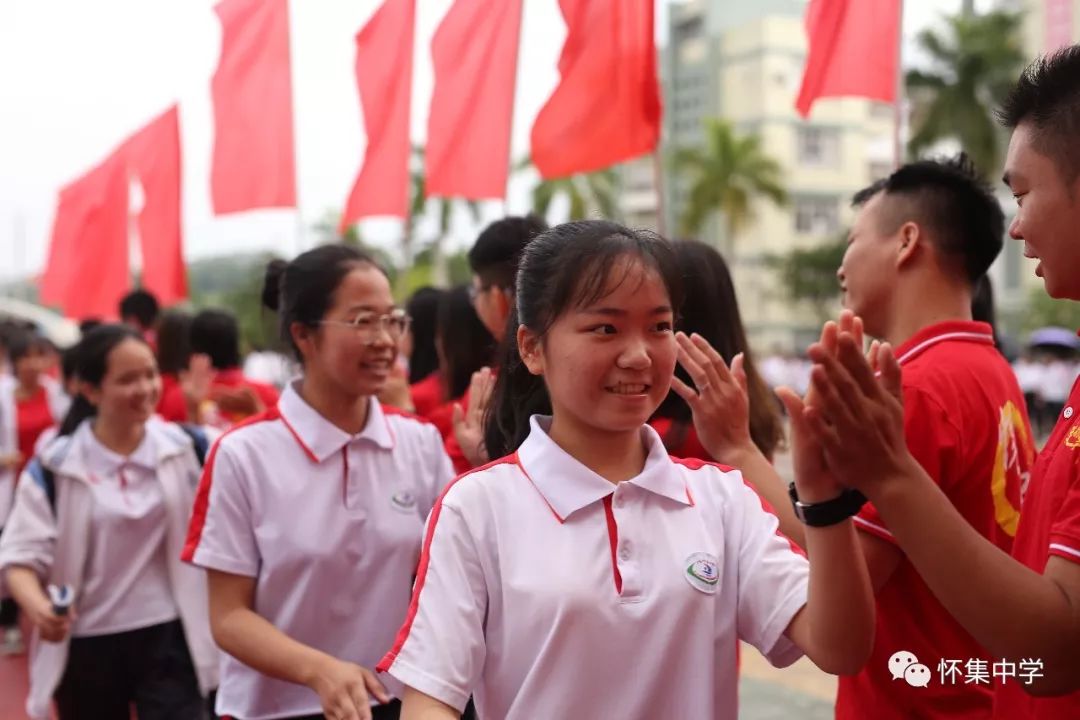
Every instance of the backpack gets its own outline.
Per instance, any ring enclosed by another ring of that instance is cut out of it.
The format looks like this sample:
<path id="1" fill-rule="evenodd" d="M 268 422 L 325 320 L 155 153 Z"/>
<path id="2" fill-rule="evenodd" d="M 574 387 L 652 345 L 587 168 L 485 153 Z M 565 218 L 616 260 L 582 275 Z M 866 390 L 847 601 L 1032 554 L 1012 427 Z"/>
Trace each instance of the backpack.
<path id="1" fill-rule="evenodd" d="M 34 458 L 27 466 L 26 470 L 44 490 L 54 517 L 56 512 L 56 488 L 55 475 L 53 471 L 43 466 L 38 458 Z M 204 466 L 209 445 L 208 439 L 205 433 L 195 426 L 184 423 L 175 423 L 192 441 L 194 451 L 200 467 Z"/>

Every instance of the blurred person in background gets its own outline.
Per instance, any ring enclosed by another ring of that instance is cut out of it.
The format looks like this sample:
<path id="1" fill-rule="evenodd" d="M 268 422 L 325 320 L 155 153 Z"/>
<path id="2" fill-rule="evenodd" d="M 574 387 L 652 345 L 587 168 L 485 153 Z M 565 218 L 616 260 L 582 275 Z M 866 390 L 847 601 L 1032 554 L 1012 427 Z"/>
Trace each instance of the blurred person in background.
<path id="1" fill-rule="evenodd" d="M 160 305 L 155 295 L 144 289 L 137 289 L 130 292 L 122 298 L 119 304 L 119 315 L 122 322 L 138 330 L 148 342 L 153 349 L 156 344 L 156 328 L 160 312 Z"/>
<path id="2" fill-rule="evenodd" d="M 33 623 L 35 635 L 30 661 L 30 688 L 26 711 L 35 720 L 51 717 L 50 706 L 55 698 L 59 720 L 128 720 L 133 704 L 139 720 L 202 719 L 203 697 L 215 684 L 219 657 L 212 643 L 208 621 L 205 574 L 181 564 L 180 554 L 208 439 L 199 431 L 160 421 L 153 416 L 161 388 L 155 357 L 141 333 L 128 326 L 116 324 L 97 327 L 80 341 L 75 370 L 81 388 L 61 426 L 59 436 L 26 467 L 6 531 L 0 539 L 0 569 L 8 589 Z M 69 586 L 73 602 L 66 613 L 58 613 L 47 586 Z"/>
<path id="3" fill-rule="evenodd" d="M 413 294 L 406 305 L 406 311 L 412 320 L 409 331 L 403 339 L 401 353 L 407 362 L 408 380 L 413 407 L 417 414 L 424 417 L 445 401 L 439 371 L 439 358 L 436 346 L 437 315 L 439 303 L 444 291 L 431 287 L 422 287 Z"/>
<path id="4" fill-rule="evenodd" d="M 276 405 L 279 398 L 279 392 L 273 386 L 245 377 L 241 368 L 240 332 L 235 316 L 229 312 L 221 309 L 208 309 L 200 312 L 192 319 L 190 330 L 190 350 L 193 355 L 206 355 L 214 372 L 207 399 L 214 405 L 201 419 L 210 424 L 221 427 L 231 426 Z M 218 419 L 212 417 L 216 412 Z"/>

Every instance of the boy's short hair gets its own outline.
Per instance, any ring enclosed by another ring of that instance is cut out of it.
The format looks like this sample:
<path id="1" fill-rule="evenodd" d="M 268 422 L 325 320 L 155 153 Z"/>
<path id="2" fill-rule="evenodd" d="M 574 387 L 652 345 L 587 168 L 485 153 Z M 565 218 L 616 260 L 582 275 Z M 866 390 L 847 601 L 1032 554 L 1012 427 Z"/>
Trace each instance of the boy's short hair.
<path id="1" fill-rule="evenodd" d="M 534 237 L 548 228 L 547 223 L 541 218 L 531 214 L 523 217 L 511 216 L 493 222 L 482 231 L 467 256 L 472 272 L 478 276 L 485 287 L 496 286 L 513 292 L 516 284 L 516 273 L 522 250 Z"/>
<path id="2" fill-rule="evenodd" d="M 997 112 L 998 119 L 1008 128 L 1014 129 L 1023 122 L 1030 123 L 1033 131 L 1034 146 L 1039 152 L 1053 160 L 1065 178 L 1070 183 L 1080 177 L 1080 65 L 1080 45 L 1072 45 L 1035 60 L 1025 69 Z"/>
<path id="3" fill-rule="evenodd" d="M 1004 244 L 1005 222 L 1003 210 L 988 185 L 980 179 L 968 157 L 962 153 L 955 158 L 943 160 L 924 160 L 904 165 L 889 176 L 860 191 L 854 196 L 853 205 L 859 208 L 877 195 L 884 194 L 891 204 L 882 210 L 880 231 L 887 234 L 895 232 L 906 222 L 915 222 L 930 231 L 931 240 L 945 259 L 962 268 L 968 281 L 973 285 L 985 274 L 1000 252 Z"/>

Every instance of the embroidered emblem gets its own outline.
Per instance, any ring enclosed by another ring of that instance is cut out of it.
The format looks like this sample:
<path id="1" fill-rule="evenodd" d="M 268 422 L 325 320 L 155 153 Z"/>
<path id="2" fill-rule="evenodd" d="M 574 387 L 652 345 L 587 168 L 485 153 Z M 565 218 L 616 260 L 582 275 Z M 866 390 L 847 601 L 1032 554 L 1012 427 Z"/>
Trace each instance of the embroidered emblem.
<path id="1" fill-rule="evenodd" d="M 417 503 L 417 499 L 414 493 L 409 490 L 400 490 L 391 496 L 391 503 L 394 508 L 398 510 L 407 512 L 415 509 Z"/>
<path id="2" fill-rule="evenodd" d="M 1080 447 L 1080 424 L 1074 424 L 1070 429 L 1066 435 L 1064 441 L 1065 446 L 1071 449 L 1075 449 Z"/>

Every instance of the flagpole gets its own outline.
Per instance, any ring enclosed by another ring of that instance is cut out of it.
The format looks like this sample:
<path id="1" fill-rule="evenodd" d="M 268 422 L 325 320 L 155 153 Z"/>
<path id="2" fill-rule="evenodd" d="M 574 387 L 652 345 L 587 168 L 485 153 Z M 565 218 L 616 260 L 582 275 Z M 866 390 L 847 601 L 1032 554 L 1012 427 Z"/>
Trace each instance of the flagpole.
<path id="1" fill-rule="evenodd" d="M 896 60 L 896 86 L 894 104 L 894 163 L 897 168 L 902 165 L 904 159 L 902 134 L 903 118 L 903 107 L 905 96 L 905 89 L 903 63 L 903 32 L 904 0 L 898 0 L 898 10 Z"/>
<path id="2" fill-rule="evenodd" d="M 294 64 L 295 66 L 295 52 L 293 10 L 297 4 L 284 0 L 287 9 L 286 14 L 288 22 L 289 64 L 290 109 L 292 115 L 293 133 L 293 160 L 294 166 L 293 175 L 295 206 L 295 243 L 297 256 L 304 251 L 304 224 L 300 201 L 299 182 L 300 165 L 299 158 L 299 122 L 298 105 L 296 101 Z"/>
<path id="3" fill-rule="evenodd" d="M 661 148 L 661 142 L 658 137 L 657 146 L 652 154 L 653 158 L 654 182 L 657 201 L 657 232 L 663 237 L 667 238 L 667 229 L 666 206 L 664 194 L 665 185 L 664 187 L 663 166 Z"/>
<path id="4" fill-rule="evenodd" d="M 509 216 L 509 190 L 511 178 L 514 167 L 514 161 L 512 153 L 513 145 L 514 117 L 517 104 L 517 96 L 519 91 L 518 74 L 520 66 L 520 60 L 524 20 L 524 0 L 517 0 L 521 5 L 518 20 L 516 51 L 514 55 L 514 91 L 512 95 L 512 99 L 507 147 L 507 155 L 508 171 L 506 183 L 504 188 L 503 209 L 504 216 Z"/>

